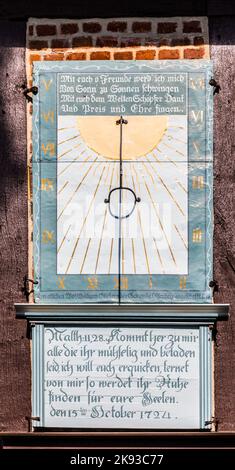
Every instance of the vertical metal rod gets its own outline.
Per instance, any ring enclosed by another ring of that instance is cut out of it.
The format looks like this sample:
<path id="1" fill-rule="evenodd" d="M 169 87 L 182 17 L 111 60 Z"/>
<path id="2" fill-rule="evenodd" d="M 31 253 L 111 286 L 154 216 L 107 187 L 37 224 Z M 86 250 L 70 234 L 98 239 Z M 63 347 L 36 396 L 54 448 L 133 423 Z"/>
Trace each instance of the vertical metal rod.
<path id="1" fill-rule="evenodd" d="M 120 188 L 119 195 L 119 234 L 118 255 L 118 295 L 119 305 L 121 302 L 121 257 L 122 249 L 121 251 L 122 245 L 122 232 L 121 234 L 122 226 L 121 227 L 122 219 L 122 189 L 123 177 L 122 156 L 122 132 L 123 118 L 124 117 L 120 116 L 120 138 L 119 159 L 119 184 Z"/>

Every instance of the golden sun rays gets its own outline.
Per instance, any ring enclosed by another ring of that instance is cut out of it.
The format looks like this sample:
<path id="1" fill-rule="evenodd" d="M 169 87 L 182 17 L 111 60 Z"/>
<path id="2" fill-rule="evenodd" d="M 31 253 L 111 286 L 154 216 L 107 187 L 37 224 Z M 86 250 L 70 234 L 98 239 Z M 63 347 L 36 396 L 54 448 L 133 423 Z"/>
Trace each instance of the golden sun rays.
<path id="1" fill-rule="evenodd" d="M 188 194 L 187 183 L 188 173 L 187 150 L 187 124 L 185 116 L 127 116 L 128 124 L 123 127 L 123 186 L 131 188 L 141 200 L 130 217 L 122 220 L 122 239 L 121 260 L 122 274 L 187 274 L 188 264 Z M 80 117 L 76 116 L 59 116 L 57 176 L 57 274 L 118 274 L 118 221 L 111 216 L 108 205 L 104 203 L 111 189 L 119 185 L 119 164 L 120 126 L 116 125 L 117 116 Z"/>

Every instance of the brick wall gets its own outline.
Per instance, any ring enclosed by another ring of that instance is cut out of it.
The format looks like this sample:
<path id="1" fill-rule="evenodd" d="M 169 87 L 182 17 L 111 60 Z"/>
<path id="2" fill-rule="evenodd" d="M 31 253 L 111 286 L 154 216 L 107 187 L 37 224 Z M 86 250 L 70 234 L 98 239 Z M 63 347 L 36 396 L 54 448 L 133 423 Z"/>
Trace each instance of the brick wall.
<path id="1" fill-rule="evenodd" d="M 171 18 L 127 18 L 79 20 L 45 19 L 30 18 L 28 22 L 27 33 L 27 75 L 30 84 L 31 82 L 32 62 L 36 60 L 152 60 L 179 59 L 198 59 L 209 58 L 208 33 L 208 23 L 206 17 L 185 18 L 173 17 Z"/>

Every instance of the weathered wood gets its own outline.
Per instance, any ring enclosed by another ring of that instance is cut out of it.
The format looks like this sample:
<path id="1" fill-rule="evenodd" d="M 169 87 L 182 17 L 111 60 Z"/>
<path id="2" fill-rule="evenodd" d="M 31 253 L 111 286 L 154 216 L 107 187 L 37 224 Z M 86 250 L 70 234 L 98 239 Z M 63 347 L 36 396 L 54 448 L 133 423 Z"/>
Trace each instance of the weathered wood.
<path id="1" fill-rule="evenodd" d="M 235 328 L 235 248 L 234 237 L 235 224 L 234 201 L 235 165 L 235 139 L 234 135 L 235 109 L 235 94 L 234 90 L 235 76 L 235 49 L 233 45 L 235 40 L 234 18 L 225 17 L 223 18 L 211 18 L 209 23 L 211 52 L 211 57 L 214 63 L 214 76 L 221 86 L 221 90 L 214 100 L 214 208 L 215 220 L 214 243 L 214 277 L 219 286 L 219 291 L 215 296 L 215 301 L 219 303 L 227 302 L 231 304 L 229 321 L 218 324 L 218 329 L 215 352 L 215 394 L 216 416 L 219 421 L 219 430 L 235 430 L 235 376 L 234 372 L 235 356 L 235 344 L 234 340 Z"/>
<path id="2" fill-rule="evenodd" d="M 27 272 L 27 171 L 26 148 L 26 103 L 20 87 L 25 80 L 25 23 L 15 23 L 0 22 L 0 29 L 0 129 L 0 259 L 0 292 L 1 300 L 0 323 L 0 362 L 1 366 L 0 377 L 0 429 L 20 431 L 27 430 L 27 422 L 24 417 L 30 414 L 30 369 L 29 342 L 26 338 L 26 322 L 16 321 L 14 303 L 25 300 L 21 292 L 23 277 Z"/>

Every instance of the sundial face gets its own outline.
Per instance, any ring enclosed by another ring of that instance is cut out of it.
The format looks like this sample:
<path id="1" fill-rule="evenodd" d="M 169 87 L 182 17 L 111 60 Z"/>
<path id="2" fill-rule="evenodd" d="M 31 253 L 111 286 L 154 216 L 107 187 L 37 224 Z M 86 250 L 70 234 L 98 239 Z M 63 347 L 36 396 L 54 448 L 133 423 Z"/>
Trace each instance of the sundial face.
<path id="1" fill-rule="evenodd" d="M 139 63 L 115 62 L 115 67 L 105 63 L 89 64 L 75 63 L 53 65 L 45 71 L 38 66 L 39 72 L 41 118 L 35 127 L 39 126 L 41 145 L 35 172 L 40 172 L 40 180 L 44 182 L 44 190 L 40 200 L 41 208 L 40 231 L 41 245 L 41 256 L 37 250 L 39 270 L 36 265 L 41 284 L 41 299 L 56 298 L 63 302 L 75 301 L 94 302 L 160 302 L 209 300 L 210 296 L 207 285 L 211 270 L 210 157 L 211 148 L 208 143 L 210 112 L 209 90 L 206 81 L 209 70 L 202 60 L 195 71 L 195 65 L 160 63 L 151 63 Z M 125 124 L 117 125 L 119 119 L 124 119 Z"/>
<path id="2" fill-rule="evenodd" d="M 141 201 L 128 219 L 114 220 L 104 200 L 112 188 L 118 186 L 120 170 L 119 156 L 120 138 L 120 129 L 116 124 L 117 116 L 93 117 L 61 116 L 59 120 L 58 142 L 59 154 L 57 198 L 58 206 L 57 244 L 58 248 L 58 273 L 63 274 L 118 274 L 118 257 L 121 256 L 121 273 L 130 275 L 147 274 L 187 274 L 188 270 L 187 262 L 188 254 L 187 177 L 187 122 L 184 116 L 128 116 L 128 122 L 123 129 L 123 186 L 132 189 Z M 123 190 L 123 214 L 128 213 L 128 206 L 132 204 L 132 196 Z M 118 214 L 119 198 L 118 192 L 112 199 L 112 212 Z M 119 255 L 118 240 L 119 224 L 122 232 L 122 247 Z"/>

